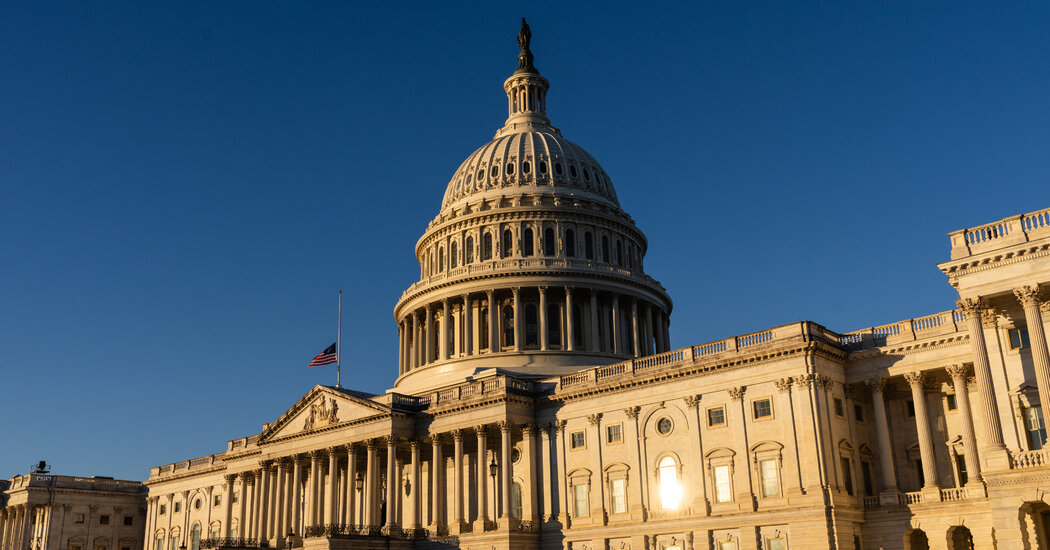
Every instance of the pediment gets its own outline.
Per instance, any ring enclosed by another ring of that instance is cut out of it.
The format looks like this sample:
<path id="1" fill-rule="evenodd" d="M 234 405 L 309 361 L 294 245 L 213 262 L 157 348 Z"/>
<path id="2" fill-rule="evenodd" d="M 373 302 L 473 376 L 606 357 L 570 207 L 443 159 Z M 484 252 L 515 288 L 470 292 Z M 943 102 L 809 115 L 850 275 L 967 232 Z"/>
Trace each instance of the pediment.
<path id="1" fill-rule="evenodd" d="M 294 435 L 316 431 L 333 426 L 350 423 L 369 418 L 389 414 L 391 409 L 368 398 L 368 394 L 320 385 L 315 387 L 272 423 L 266 426 L 259 438 L 258 444 Z"/>

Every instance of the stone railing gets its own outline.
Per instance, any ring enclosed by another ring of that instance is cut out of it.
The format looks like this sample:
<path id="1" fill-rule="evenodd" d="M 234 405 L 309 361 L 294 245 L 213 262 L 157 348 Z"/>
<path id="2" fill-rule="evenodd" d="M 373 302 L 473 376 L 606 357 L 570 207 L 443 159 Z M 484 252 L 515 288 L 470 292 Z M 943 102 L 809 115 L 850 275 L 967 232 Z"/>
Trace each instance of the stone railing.
<path id="1" fill-rule="evenodd" d="M 408 528 L 391 528 L 384 526 L 366 525 L 334 524 L 311 525 L 305 529 L 304 538 L 351 538 L 380 537 L 388 539 L 421 540 L 426 540 L 437 543 L 453 546 L 458 546 L 459 541 L 457 536 L 450 536 L 446 533 L 439 533 L 423 528 L 412 529 Z"/>
<path id="2" fill-rule="evenodd" d="M 966 331 L 964 313 L 958 310 L 951 310 L 919 318 L 905 320 L 885 325 L 877 326 L 851 332 L 838 336 L 840 345 L 851 351 L 876 347 L 928 337 Z M 829 337 L 834 337 L 832 332 Z"/>
<path id="3" fill-rule="evenodd" d="M 903 504 L 917 504 L 921 503 L 923 499 L 923 495 L 921 491 L 917 492 L 901 493 L 900 497 L 900 502 Z"/>
<path id="4" fill-rule="evenodd" d="M 966 497 L 966 489 L 961 487 L 959 488 L 949 488 L 940 490 L 940 500 L 943 502 L 948 502 L 964 500 Z"/>
<path id="5" fill-rule="evenodd" d="M 875 509 L 881 507 L 880 497 L 876 496 L 863 496 L 863 505 L 864 509 Z"/>
<path id="6" fill-rule="evenodd" d="M 1009 453 L 1011 469 L 1026 469 L 1046 466 L 1050 466 L 1050 449 L 1042 449 L 1044 450 L 1013 452 Z"/>
<path id="7" fill-rule="evenodd" d="M 200 548 L 207 549 L 232 548 L 253 548 L 268 547 L 268 542 L 262 542 L 258 539 L 252 538 L 208 538 L 200 540 Z"/>
<path id="8" fill-rule="evenodd" d="M 41 487 L 71 489 L 79 489 L 100 491 L 137 493 L 146 491 L 146 487 L 140 482 L 97 477 L 86 478 L 82 477 L 43 474 L 31 474 L 13 477 L 9 489 L 17 489 L 27 487 Z"/>
<path id="9" fill-rule="evenodd" d="M 450 283 L 463 279 L 482 276 L 511 273 L 515 274 L 523 272 L 539 270 L 561 270 L 593 274 L 612 275 L 637 281 L 662 290 L 663 288 L 656 280 L 639 270 L 634 270 L 593 260 L 564 258 L 538 258 L 502 259 L 488 260 L 454 268 L 424 278 L 408 287 L 401 296 L 402 300 L 413 294 L 431 286 Z"/>
<path id="10" fill-rule="evenodd" d="M 1050 236 L 1050 209 L 1044 209 L 1035 212 L 1014 216 L 972 228 L 964 229 L 949 233 L 952 260 L 964 258 L 972 255 L 997 249 L 1002 247 L 1033 240 L 1039 238 Z"/>
<path id="11" fill-rule="evenodd" d="M 223 463 L 223 454 L 220 453 L 207 456 L 156 467 L 151 468 L 150 477 L 162 475 L 173 475 L 187 472 L 193 470 L 203 470 L 208 469 Z M 242 440 L 246 440 L 250 438 L 242 438 Z"/>

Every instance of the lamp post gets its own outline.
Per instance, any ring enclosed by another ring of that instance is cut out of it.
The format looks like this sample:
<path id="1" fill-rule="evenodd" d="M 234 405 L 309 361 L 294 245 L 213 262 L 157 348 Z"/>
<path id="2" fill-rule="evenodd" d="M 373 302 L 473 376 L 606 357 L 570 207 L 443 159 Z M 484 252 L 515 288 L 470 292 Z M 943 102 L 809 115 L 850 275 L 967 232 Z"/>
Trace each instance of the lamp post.
<path id="1" fill-rule="evenodd" d="M 496 462 L 494 456 L 493 457 L 489 465 L 489 472 L 493 482 L 492 502 L 493 504 L 493 518 L 499 517 L 497 511 L 498 511 L 497 502 L 498 500 L 496 478 L 499 467 Z"/>
<path id="2" fill-rule="evenodd" d="M 361 472 L 357 472 L 354 482 L 356 490 L 359 496 L 359 500 L 360 504 L 358 507 L 359 511 L 360 524 L 363 524 L 363 510 L 364 506 L 363 499 L 360 499 L 363 488 L 363 478 Z"/>

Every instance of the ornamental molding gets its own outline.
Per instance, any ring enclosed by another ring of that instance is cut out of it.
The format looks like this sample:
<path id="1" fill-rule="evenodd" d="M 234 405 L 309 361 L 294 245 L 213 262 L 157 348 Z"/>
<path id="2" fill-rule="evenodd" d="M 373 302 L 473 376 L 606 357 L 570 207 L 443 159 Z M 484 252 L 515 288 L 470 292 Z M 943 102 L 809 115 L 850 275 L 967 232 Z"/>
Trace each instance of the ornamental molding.
<path id="1" fill-rule="evenodd" d="M 602 417 L 602 413 L 597 413 L 587 416 L 589 423 L 593 426 L 597 426 L 600 424 Z"/>
<path id="2" fill-rule="evenodd" d="M 955 347 L 969 343 L 969 332 L 961 331 L 949 336 L 932 340 L 907 342 L 907 345 L 898 345 L 894 347 L 877 347 L 850 353 L 850 358 L 854 360 L 868 359 L 880 356 L 893 355 L 911 355 Z"/>
<path id="3" fill-rule="evenodd" d="M 945 367 L 945 370 L 952 379 L 953 383 L 957 380 L 965 380 L 969 372 L 969 368 L 965 365 L 961 364 L 956 364 Z"/>
<path id="4" fill-rule="evenodd" d="M 726 390 L 731 399 L 739 401 L 742 400 L 746 391 L 746 387 L 742 386 L 737 387 L 733 387 Z"/>
<path id="5" fill-rule="evenodd" d="M 314 427 L 322 427 L 333 424 L 338 423 L 338 403 L 333 399 L 328 402 L 326 396 L 322 395 L 319 401 L 314 401 L 310 406 L 309 411 L 304 422 L 303 430 L 306 431 L 314 429 Z"/>
<path id="6" fill-rule="evenodd" d="M 698 409 L 701 399 L 701 395 L 690 395 L 684 397 L 683 400 L 688 408 L 693 409 Z"/>
<path id="7" fill-rule="evenodd" d="M 776 380 L 774 383 L 777 390 L 782 393 L 786 392 L 790 392 L 791 387 L 793 384 L 793 379 L 790 377 L 786 377 Z"/>
<path id="8" fill-rule="evenodd" d="M 632 406 L 624 409 L 626 416 L 631 419 L 637 419 L 640 411 L 640 406 Z"/>
<path id="9" fill-rule="evenodd" d="M 943 274 L 958 276 L 987 270 L 1024 261 L 1028 261 L 1050 255 L 1050 243 L 1039 246 L 1032 246 L 1012 251 L 992 257 L 968 261 L 953 265 L 942 264 L 941 270 Z"/>
<path id="10" fill-rule="evenodd" d="M 1039 284 L 1034 285 L 1025 285 L 1017 289 L 1014 289 L 1013 292 L 1019 303 L 1024 307 L 1038 306 L 1040 302 L 1040 293 Z"/>

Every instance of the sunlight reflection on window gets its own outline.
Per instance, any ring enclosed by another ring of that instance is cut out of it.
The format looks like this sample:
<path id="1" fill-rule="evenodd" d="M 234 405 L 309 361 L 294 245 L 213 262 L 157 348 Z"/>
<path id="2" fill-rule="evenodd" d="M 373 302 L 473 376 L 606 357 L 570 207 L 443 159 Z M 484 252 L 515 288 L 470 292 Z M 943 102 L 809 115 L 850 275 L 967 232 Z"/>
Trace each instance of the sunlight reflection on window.
<path id="1" fill-rule="evenodd" d="M 662 509 L 669 510 L 676 510 L 679 508 L 681 496 L 681 487 L 678 480 L 676 462 L 670 457 L 665 457 L 660 462 L 658 468 L 659 483 Z"/>

